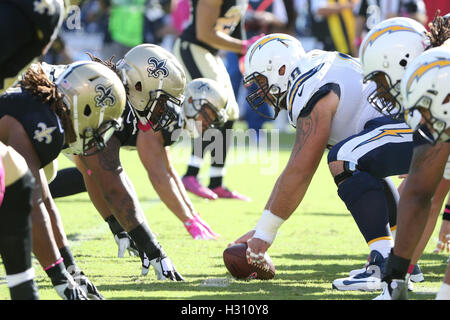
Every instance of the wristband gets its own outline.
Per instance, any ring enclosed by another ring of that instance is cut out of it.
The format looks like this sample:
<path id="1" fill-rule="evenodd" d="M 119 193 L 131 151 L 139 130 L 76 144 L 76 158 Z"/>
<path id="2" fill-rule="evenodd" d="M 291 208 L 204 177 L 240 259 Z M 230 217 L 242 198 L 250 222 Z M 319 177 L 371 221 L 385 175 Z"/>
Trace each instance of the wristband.
<path id="1" fill-rule="evenodd" d="M 271 244 L 272 244 L 279 228 L 285 220 L 275 215 L 268 210 L 264 210 L 262 215 L 257 224 L 255 228 L 255 233 L 253 237 L 258 238 Z"/>
<path id="2" fill-rule="evenodd" d="M 450 213 L 448 212 L 444 212 L 443 215 L 442 219 L 448 221 L 450 221 Z"/>

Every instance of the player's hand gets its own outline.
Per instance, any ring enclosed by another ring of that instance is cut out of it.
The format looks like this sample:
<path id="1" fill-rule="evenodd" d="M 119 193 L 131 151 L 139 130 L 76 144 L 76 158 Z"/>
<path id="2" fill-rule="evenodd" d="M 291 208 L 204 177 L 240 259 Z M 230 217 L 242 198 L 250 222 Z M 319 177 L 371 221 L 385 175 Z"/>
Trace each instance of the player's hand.
<path id="1" fill-rule="evenodd" d="M 155 271 L 156 276 L 158 280 L 184 281 L 184 278 L 177 271 L 171 260 L 168 257 L 162 258 L 159 257 L 152 260 L 150 260 L 150 263 L 153 267 Z"/>
<path id="2" fill-rule="evenodd" d="M 271 244 L 261 239 L 252 237 L 247 242 L 247 249 L 246 254 L 248 263 L 251 264 L 264 264 L 265 262 L 265 256 L 266 252 L 270 246 Z"/>
<path id="3" fill-rule="evenodd" d="M 444 220 L 442 220 L 441 228 L 440 229 L 438 242 L 436 247 L 433 252 L 436 253 L 444 252 L 446 250 L 447 253 L 450 252 L 450 221 Z"/>
<path id="4" fill-rule="evenodd" d="M 135 243 L 128 234 L 128 233 L 124 231 L 114 235 L 114 238 L 118 246 L 118 257 L 121 258 L 124 256 L 126 250 L 128 250 L 130 256 L 137 256 L 139 255 L 139 251 Z"/>
<path id="5" fill-rule="evenodd" d="M 230 243 L 226 246 L 228 247 L 232 246 L 236 244 L 242 243 L 246 243 L 248 240 L 252 238 L 255 232 L 255 230 L 251 230 L 233 242 Z"/>

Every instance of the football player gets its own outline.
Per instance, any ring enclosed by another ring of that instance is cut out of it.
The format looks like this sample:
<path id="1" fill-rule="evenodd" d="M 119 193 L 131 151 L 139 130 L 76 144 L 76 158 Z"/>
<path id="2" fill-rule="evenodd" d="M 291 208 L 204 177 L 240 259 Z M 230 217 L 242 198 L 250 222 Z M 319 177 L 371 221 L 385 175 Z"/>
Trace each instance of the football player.
<path id="1" fill-rule="evenodd" d="M 428 45 L 429 40 L 426 34 L 426 29 L 419 23 L 413 19 L 400 17 L 386 20 L 373 27 L 364 40 L 360 48 L 360 57 L 365 83 L 372 81 L 376 84 L 372 90 L 368 97 L 368 102 L 377 110 L 381 113 L 394 119 L 398 118 L 399 111 L 398 100 L 399 82 L 404 70 L 405 66 L 424 50 Z M 347 284 L 360 278 L 362 274 L 364 274 L 371 271 L 366 269 L 371 267 L 369 254 L 369 260 L 363 269 L 352 270 L 347 278 L 336 279 L 333 284 L 337 289 L 344 290 L 359 290 L 358 286 L 348 286 Z M 389 224 L 393 236 L 395 234 L 396 222 L 396 209 L 399 197 L 397 195 L 392 206 L 393 218 L 390 219 Z M 414 274 L 410 279 L 416 281 L 423 281 L 423 275 L 418 266 L 414 265 Z M 395 50 L 391 49 L 395 43 Z M 385 73 L 386 69 L 391 72 Z M 413 42 L 413 46 L 408 44 Z"/>
<path id="2" fill-rule="evenodd" d="M 244 41 L 244 33 L 242 20 L 249 4 L 247 0 L 235 0 L 231 1 L 217 0 L 193 0 L 191 3 L 190 22 L 176 41 L 173 50 L 175 55 L 182 64 L 186 72 L 188 82 L 193 79 L 200 78 L 208 78 L 216 81 L 223 86 L 228 96 L 228 107 L 231 113 L 228 121 L 219 128 L 222 134 L 222 141 L 230 141 L 225 138 L 226 132 L 232 129 L 234 121 L 239 119 L 239 107 L 236 100 L 228 72 L 219 54 L 219 50 L 231 51 L 243 56 L 249 47 L 261 34 Z M 225 164 L 229 143 L 222 143 L 221 150 L 211 149 L 210 182 L 208 186 L 202 185 L 197 177 L 203 162 L 204 154 L 211 142 L 200 136 L 193 142 L 193 146 L 202 146 L 201 150 L 197 151 L 198 148 L 193 147 L 187 170 L 182 180 L 187 190 L 201 197 L 213 200 L 220 198 L 225 198 L 249 201 L 249 198 L 227 188 L 223 184 L 223 179 L 225 172 Z"/>
<path id="3" fill-rule="evenodd" d="M 183 277 L 178 272 L 151 230 L 141 207 L 132 183 L 121 165 L 119 155 L 121 142 L 115 135 L 108 142 L 104 150 L 92 156 L 77 155 L 73 158 L 80 172 L 87 173 L 85 182 L 93 203 L 100 213 L 108 212 L 108 216 L 124 229 L 139 249 L 141 258 L 143 262 L 143 273 L 147 273 L 151 264 L 154 269 L 158 280 L 184 281 Z M 116 70 L 121 78 L 127 93 L 127 100 L 136 118 L 136 129 L 150 135 L 152 130 L 157 131 L 171 124 L 176 117 L 175 109 L 180 107 L 186 85 L 186 77 L 180 64 L 171 53 L 159 46 L 150 44 L 143 44 L 130 49 L 116 67 L 109 59 L 110 67 Z"/>
<path id="4" fill-rule="evenodd" d="M 0 54 L 0 94 L 17 81 L 20 74 L 34 61 L 40 56 L 45 54 L 56 37 L 63 20 L 65 13 L 63 0 L 0 0 L 0 38 L 3 44 Z"/>
<path id="5" fill-rule="evenodd" d="M 374 27 L 365 38 L 360 48 L 360 55 L 365 77 L 363 81 L 375 81 L 376 87 L 369 97 L 369 101 L 376 109 L 394 119 L 403 119 L 404 109 L 402 104 L 403 98 L 400 92 L 400 83 L 406 69 L 414 59 L 430 47 L 438 46 L 444 42 L 448 35 L 445 29 L 446 20 L 437 14 L 430 28 L 430 33 L 420 24 L 410 18 L 394 18 L 383 21 Z M 418 269 L 416 264 L 434 229 L 436 219 L 449 188 L 449 183 L 444 176 L 433 198 L 433 204 L 427 226 L 417 247 L 408 270 L 408 279 L 415 281 L 423 281 L 423 274 L 413 271 Z M 416 109 L 415 113 L 407 114 L 408 123 L 415 129 L 418 124 L 421 115 Z M 385 292 L 377 298 L 383 299 L 389 297 Z M 403 189 L 404 181 L 399 188 Z"/>
<path id="6" fill-rule="evenodd" d="M 77 266 L 69 249 L 56 207 L 51 202 L 46 177 L 42 169 L 52 162 L 63 151 L 88 156 L 101 151 L 112 134 L 119 126 L 118 122 L 125 106 L 125 91 L 120 80 L 112 71 L 98 63 L 92 62 L 83 62 L 70 65 L 55 84 L 48 79 L 41 68 L 29 68 L 17 87 L 0 96 L 0 141 L 17 151 L 25 160 L 36 182 L 32 197 L 31 215 L 33 252 L 48 275 L 56 291 L 61 298 L 70 300 L 103 299 L 95 287 Z M 20 198 L 20 193 L 7 194 L 1 210 L 19 210 L 26 216 L 25 204 Z M 6 207 L 6 201 L 10 201 L 11 205 Z"/>
<path id="7" fill-rule="evenodd" d="M 341 53 L 315 50 L 305 53 L 299 41 L 287 35 L 272 34 L 262 38 L 250 47 L 245 57 L 245 85 L 251 88 L 251 93 L 247 98 L 249 105 L 257 111 L 263 102 L 268 102 L 274 107 L 275 115 L 282 109 L 286 109 L 290 122 L 296 129 L 296 137 L 291 156 L 286 167 L 276 182 L 262 215 L 255 228 L 235 241 L 248 243 L 247 256 L 249 263 L 264 263 L 264 254 L 273 242 L 279 228 L 301 203 L 325 150 L 329 148 L 328 163 L 338 189 L 338 194 L 349 210 L 370 248 L 371 272 L 365 272 L 342 284 L 342 290 L 377 290 L 381 288 L 381 271 L 393 244 L 388 215 L 390 203 L 389 197 L 395 196 L 386 184 L 386 177 L 406 173 L 409 167 L 413 146 L 413 132 L 406 123 L 390 119 L 369 105 L 367 98 L 375 87 L 374 83 L 363 83 L 362 69 L 358 60 Z M 341 284 L 332 283 L 335 287 Z"/>
<path id="8" fill-rule="evenodd" d="M 444 173 L 446 164 L 450 154 L 450 119 L 448 115 L 450 111 L 450 94 L 449 90 L 450 70 L 450 49 L 447 45 L 427 50 L 415 59 L 407 68 L 401 80 L 400 89 L 406 120 L 411 122 L 411 126 L 421 133 L 431 143 L 421 145 L 415 148 L 411 165 L 398 207 L 398 220 L 397 235 L 394 246 L 386 265 L 386 269 L 383 279 L 387 284 L 379 299 L 407 299 L 407 292 L 405 284 L 407 271 L 412 257 L 428 219 L 428 215 L 434 193 Z M 450 300 L 450 268 L 448 269 L 436 298 Z M 416 120 L 418 111 L 421 116 L 419 126 L 411 115 L 416 114 Z"/>
<path id="9" fill-rule="evenodd" d="M 189 198 L 179 176 L 171 162 L 169 146 L 176 142 L 183 129 L 187 129 L 192 136 L 199 136 L 201 132 L 211 128 L 216 128 L 225 122 L 228 117 L 226 106 L 227 99 L 220 87 L 213 79 L 199 78 L 188 83 L 184 93 L 186 97 L 183 103 L 181 110 L 175 109 L 177 119 L 161 130 L 144 132 L 136 128 L 137 120 L 129 106 L 123 115 L 123 124 L 120 130 L 116 131 L 114 135 L 120 142 L 121 147 L 125 149 L 137 149 L 141 160 L 148 173 L 150 180 L 161 199 L 172 212 L 180 219 L 191 236 L 195 239 L 213 239 L 218 236 L 198 214 Z M 76 168 L 62 170 L 50 185 L 53 198 L 62 188 L 64 196 L 80 192 L 86 191 L 85 181 L 90 181 L 89 172 L 83 172 L 85 179 L 77 179 L 77 173 L 81 175 Z M 123 256 L 125 249 L 135 247 L 134 243 L 110 213 L 106 205 L 98 207 L 104 219 L 108 222 L 115 239 L 119 246 L 119 257 Z M 79 183 L 74 193 L 65 191 L 73 188 L 73 185 Z M 90 190 L 91 197 L 97 194 Z M 202 126 L 198 128 L 196 122 L 200 122 Z"/>

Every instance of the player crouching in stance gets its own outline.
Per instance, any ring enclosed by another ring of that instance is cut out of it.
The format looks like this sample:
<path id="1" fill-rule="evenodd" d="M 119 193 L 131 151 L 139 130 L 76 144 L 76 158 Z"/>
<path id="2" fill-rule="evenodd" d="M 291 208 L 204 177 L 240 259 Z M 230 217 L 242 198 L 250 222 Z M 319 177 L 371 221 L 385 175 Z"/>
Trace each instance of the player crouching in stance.
<path id="1" fill-rule="evenodd" d="M 328 163 L 338 189 L 338 194 L 348 208 L 371 250 L 373 267 L 382 269 L 392 246 L 392 236 L 389 229 L 389 207 L 386 193 L 392 191 L 386 185 L 384 178 L 408 172 L 413 146 L 412 131 L 406 123 L 392 120 L 370 106 L 367 99 L 374 88 L 374 83 L 363 83 L 362 70 L 358 60 L 340 53 L 315 50 L 305 53 L 299 41 L 286 35 L 272 34 L 261 39 L 248 50 L 245 60 L 245 84 L 252 90 L 247 100 L 255 110 L 265 101 L 270 103 L 277 114 L 281 108 L 286 109 L 290 122 L 296 129 L 296 138 L 288 164 L 276 182 L 262 215 L 255 228 L 235 241 L 248 243 L 247 257 L 250 263 L 264 263 L 264 254 L 273 242 L 279 228 L 301 203 L 325 150 L 329 148 Z M 362 273 L 358 278 L 344 284 L 354 290 L 376 290 L 381 288 L 381 272 L 376 273 Z"/>
<path id="2" fill-rule="evenodd" d="M 416 58 L 406 70 L 401 80 L 401 93 L 405 110 L 405 117 L 413 127 L 429 140 L 430 144 L 425 144 L 415 148 L 410 170 L 399 202 L 397 235 L 394 247 L 388 258 L 383 280 L 388 284 L 379 299 L 407 299 L 407 292 L 405 284 L 405 279 L 410 261 L 427 221 L 432 198 L 437 187 L 442 178 L 447 161 L 450 155 L 450 93 L 449 89 L 450 77 L 450 46 L 441 46 L 426 51 Z M 450 300 L 450 267 L 447 267 L 445 277 L 436 299 Z M 419 125 L 412 119 L 417 118 L 417 110 L 421 116 Z M 415 118 L 409 116 L 415 114 Z"/>
<path id="3" fill-rule="evenodd" d="M 108 142 L 104 150 L 93 156 L 88 157 L 80 155 L 74 157 L 78 169 L 82 172 L 87 189 L 95 207 L 109 224 L 115 226 L 113 232 L 117 232 L 122 227 L 127 233 L 127 238 L 119 238 L 119 248 L 121 247 L 120 240 L 131 246 L 131 238 L 140 252 L 142 263 L 142 274 L 148 273 L 148 268 L 152 265 L 158 280 L 184 281 L 183 277 L 178 272 L 151 230 L 140 204 L 132 183 L 120 163 L 119 152 L 123 142 L 118 136 L 114 135 Z M 173 55 L 161 47 L 150 44 L 143 44 L 133 48 L 128 52 L 117 66 L 117 72 L 120 76 L 126 91 L 129 108 L 124 115 L 131 118 L 124 119 L 124 126 L 128 133 L 139 132 L 146 134 L 160 130 L 169 125 L 176 117 L 175 109 L 180 107 L 186 85 L 186 78 L 182 67 Z M 138 148 L 142 140 L 134 135 Z M 110 66 L 115 69 L 115 65 Z"/>
<path id="4" fill-rule="evenodd" d="M 31 218 L 33 241 L 33 252 L 46 272 L 59 296 L 65 299 L 73 300 L 93 298 L 102 299 L 96 288 L 77 266 L 67 246 L 64 246 L 65 234 L 56 208 L 51 200 L 45 175 L 42 169 L 52 162 L 62 151 L 77 154 L 89 155 L 101 150 L 110 136 L 119 126 L 118 121 L 125 107 L 125 91 L 119 79 L 111 70 L 95 62 L 82 62 L 70 65 L 55 84 L 49 80 L 41 68 L 29 68 L 20 82 L 20 87 L 15 88 L 0 96 L 0 141 L 17 151 L 25 160 L 36 182 L 32 197 Z M 10 208 L 3 203 L 1 210 L 17 210 L 14 201 Z M 54 234 L 58 234 L 58 242 L 55 238 Z M 108 96 L 104 96 L 107 88 Z"/>
<path id="5" fill-rule="evenodd" d="M 131 104 L 128 104 L 122 117 L 123 121 L 122 127 L 114 135 L 113 139 L 117 138 L 120 143 L 120 147 L 126 149 L 137 150 L 142 163 L 146 169 L 150 180 L 161 199 L 166 205 L 179 219 L 194 239 L 214 239 L 218 237 L 196 211 L 184 187 L 178 174 L 172 165 L 170 157 L 170 146 L 177 141 L 182 129 L 187 129 L 192 136 L 198 136 L 201 131 L 210 128 L 216 128 L 225 122 L 228 117 L 227 112 L 227 100 L 222 89 L 216 81 L 202 78 L 188 84 L 185 93 L 186 97 L 181 107 L 170 104 L 166 107 L 170 112 L 172 120 L 159 130 L 146 130 L 136 116 Z M 122 258 L 127 248 L 132 255 L 137 254 L 137 248 L 133 241 L 110 212 L 102 199 L 97 197 L 94 191 L 89 172 L 85 171 L 83 176 L 75 167 L 59 171 L 57 178 L 49 185 L 54 197 L 65 196 L 86 191 L 85 181 L 89 186 L 90 197 L 95 199 L 96 206 L 104 219 L 109 225 L 119 248 L 118 256 Z M 110 60 L 103 61 L 91 55 L 91 58 L 115 69 Z M 201 127 L 197 130 L 196 121 L 200 121 Z M 133 60 L 127 55 L 128 61 Z"/>

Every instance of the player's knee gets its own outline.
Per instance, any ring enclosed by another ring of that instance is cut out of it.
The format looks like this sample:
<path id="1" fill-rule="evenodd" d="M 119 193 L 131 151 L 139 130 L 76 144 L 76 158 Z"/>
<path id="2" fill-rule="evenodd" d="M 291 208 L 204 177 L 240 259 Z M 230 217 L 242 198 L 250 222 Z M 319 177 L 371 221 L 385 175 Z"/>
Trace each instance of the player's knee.
<path id="1" fill-rule="evenodd" d="M 346 161 L 339 160 L 335 160 L 328 163 L 329 169 L 332 175 L 337 186 L 338 186 L 344 181 L 353 175 L 353 173 L 355 170 L 351 168 L 350 164 Z"/>
<path id="2" fill-rule="evenodd" d="M 333 177 L 335 177 L 340 174 L 344 172 L 344 161 L 338 160 L 337 160 L 329 163 L 328 164 L 329 169 Z"/>
<path id="3" fill-rule="evenodd" d="M 6 188 L 4 201 L 0 209 L 0 216 L 1 220 L 0 227 L 0 234 L 10 235 L 29 230 L 31 226 L 30 215 L 32 207 L 32 196 L 34 188 L 34 178 L 29 170 L 24 176 Z"/>

